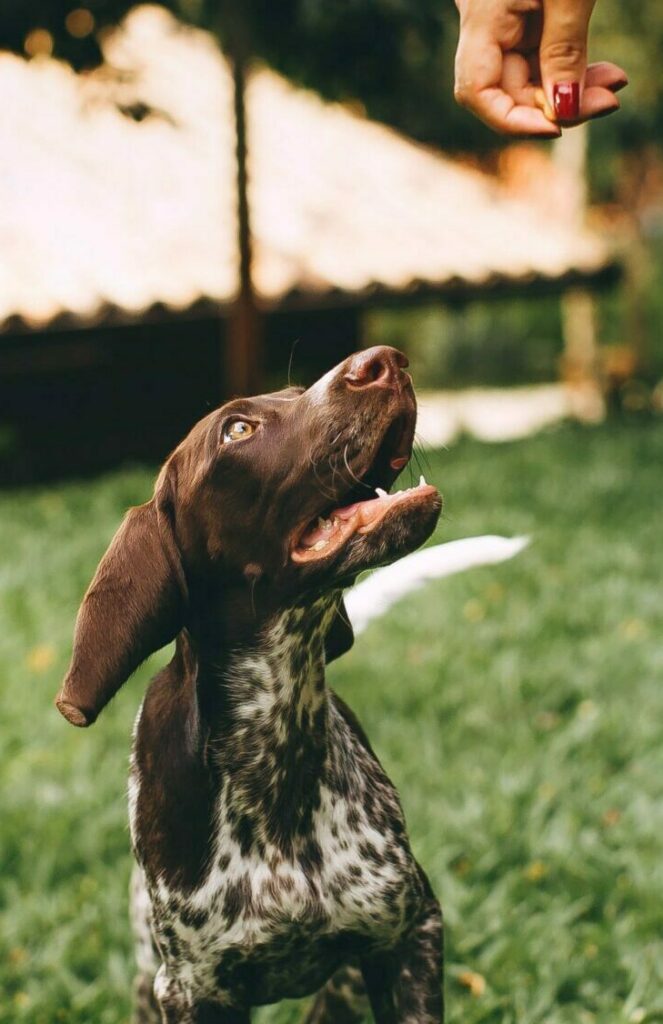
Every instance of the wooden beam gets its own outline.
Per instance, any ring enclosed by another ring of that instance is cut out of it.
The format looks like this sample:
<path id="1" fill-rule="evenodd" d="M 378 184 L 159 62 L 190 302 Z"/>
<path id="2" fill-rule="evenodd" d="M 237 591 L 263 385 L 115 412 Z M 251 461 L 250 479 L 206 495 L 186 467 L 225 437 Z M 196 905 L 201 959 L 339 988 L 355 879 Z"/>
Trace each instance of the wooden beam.
<path id="1" fill-rule="evenodd" d="M 248 155 L 246 105 L 246 88 L 249 65 L 247 38 L 239 14 L 228 24 L 227 43 L 227 55 L 232 68 L 236 158 L 237 212 L 237 249 L 239 280 L 238 294 L 231 308 L 225 348 L 224 388 L 227 394 L 243 395 L 260 392 L 263 379 L 263 354 L 261 317 L 256 303 L 252 277 L 252 246 L 248 189 Z"/>

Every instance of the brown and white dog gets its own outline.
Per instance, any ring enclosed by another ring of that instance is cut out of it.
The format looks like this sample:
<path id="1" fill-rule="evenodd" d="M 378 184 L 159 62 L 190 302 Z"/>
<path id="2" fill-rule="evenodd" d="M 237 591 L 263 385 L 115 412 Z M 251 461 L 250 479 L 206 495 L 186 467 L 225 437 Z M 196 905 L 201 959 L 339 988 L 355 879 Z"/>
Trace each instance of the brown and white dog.
<path id="1" fill-rule="evenodd" d="M 410 848 L 398 797 L 352 712 L 325 684 L 325 663 L 347 651 L 353 639 L 341 594 L 360 572 L 410 553 L 432 533 L 441 510 L 440 494 L 424 482 L 408 491 L 386 493 L 411 457 L 417 407 L 404 355 L 384 346 L 355 354 L 305 391 L 294 389 L 230 402 L 198 423 L 164 464 L 150 502 L 129 512 L 99 566 L 77 618 L 72 662 L 56 704 L 72 724 L 87 727 L 146 656 L 175 639 L 174 659 L 153 679 L 137 718 L 130 776 L 130 823 L 137 865 L 132 901 L 139 956 L 136 1021 L 187 1024 L 245 1024 L 252 1006 L 319 992 L 307 1020 L 335 1024 L 364 1020 L 366 993 L 377 1024 L 438 1024 L 442 1019 L 442 927 L 439 906 Z"/>

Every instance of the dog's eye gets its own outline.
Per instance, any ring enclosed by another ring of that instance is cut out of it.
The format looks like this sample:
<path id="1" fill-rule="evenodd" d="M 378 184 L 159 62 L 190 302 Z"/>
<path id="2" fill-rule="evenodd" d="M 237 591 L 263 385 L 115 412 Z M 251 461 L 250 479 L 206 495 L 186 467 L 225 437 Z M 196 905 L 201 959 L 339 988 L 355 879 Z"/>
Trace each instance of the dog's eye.
<path id="1" fill-rule="evenodd" d="M 250 436 L 255 432 L 255 426 L 247 421 L 241 420 L 235 420 L 230 422 L 224 427 L 223 438 L 223 443 L 240 440 Z"/>

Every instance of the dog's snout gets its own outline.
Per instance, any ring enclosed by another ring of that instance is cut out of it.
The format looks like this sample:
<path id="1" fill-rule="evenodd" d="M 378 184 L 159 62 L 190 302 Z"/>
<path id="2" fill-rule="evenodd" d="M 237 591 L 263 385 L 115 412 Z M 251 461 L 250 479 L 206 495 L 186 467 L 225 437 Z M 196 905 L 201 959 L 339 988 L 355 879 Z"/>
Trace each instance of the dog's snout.
<path id="1" fill-rule="evenodd" d="M 390 388 L 399 387 L 409 378 L 403 371 L 408 365 L 408 358 L 397 349 L 386 346 L 377 346 L 352 355 L 343 378 L 350 387 L 357 389 L 377 386 Z"/>

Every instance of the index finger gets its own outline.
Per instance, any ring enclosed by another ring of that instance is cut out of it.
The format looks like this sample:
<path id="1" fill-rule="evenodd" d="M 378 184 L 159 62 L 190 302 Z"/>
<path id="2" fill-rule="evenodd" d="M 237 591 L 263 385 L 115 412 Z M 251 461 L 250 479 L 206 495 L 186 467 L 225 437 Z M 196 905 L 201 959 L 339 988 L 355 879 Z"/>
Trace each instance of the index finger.
<path id="1" fill-rule="evenodd" d="M 537 107 L 516 103 L 514 99 L 500 87 L 490 87 L 478 91 L 466 105 L 487 125 L 500 133 L 515 136 L 537 136 L 543 138 L 557 138 L 561 133 L 560 128 L 546 117 L 542 110 Z"/>
<path id="2" fill-rule="evenodd" d="M 457 101 L 472 112 L 492 129 L 502 134 L 518 136 L 526 135 L 547 138 L 557 137 L 560 133 L 558 126 L 551 122 L 535 104 L 518 103 L 503 87 L 504 54 L 500 46 L 487 36 L 461 31 L 455 65 L 455 96 Z"/>

